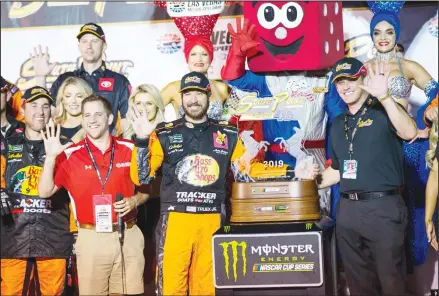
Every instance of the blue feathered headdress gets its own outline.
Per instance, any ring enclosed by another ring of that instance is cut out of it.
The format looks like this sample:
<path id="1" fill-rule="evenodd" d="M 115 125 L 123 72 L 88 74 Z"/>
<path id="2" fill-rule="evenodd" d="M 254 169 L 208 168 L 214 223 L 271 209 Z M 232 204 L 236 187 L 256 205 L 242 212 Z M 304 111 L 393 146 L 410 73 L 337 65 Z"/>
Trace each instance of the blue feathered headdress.
<path id="1" fill-rule="evenodd" d="M 369 7 L 374 14 L 374 16 L 371 21 L 370 26 L 370 32 L 372 40 L 373 38 L 373 31 L 376 25 L 381 22 L 385 21 L 392 25 L 394 28 L 396 36 L 396 41 L 397 43 L 399 38 L 400 32 L 400 24 L 399 20 L 398 15 L 399 10 L 404 6 L 405 1 L 367 1 Z"/>

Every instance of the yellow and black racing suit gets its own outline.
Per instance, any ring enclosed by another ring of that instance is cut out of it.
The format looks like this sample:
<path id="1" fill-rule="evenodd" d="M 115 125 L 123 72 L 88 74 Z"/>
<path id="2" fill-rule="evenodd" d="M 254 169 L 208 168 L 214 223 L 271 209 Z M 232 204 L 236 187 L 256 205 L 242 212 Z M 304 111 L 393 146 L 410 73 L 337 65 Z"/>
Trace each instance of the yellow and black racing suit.
<path id="1" fill-rule="evenodd" d="M 189 295 L 215 295 L 215 290 L 213 281 L 212 264 L 212 247 L 211 242 L 212 236 L 220 227 L 221 206 L 224 202 L 226 195 L 225 185 L 227 171 L 231 162 L 238 161 L 245 151 L 242 141 L 238 137 L 238 129 L 227 122 L 220 122 L 210 119 L 200 124 L 193 124 L 182 118 L 171 123 L 165 123 L 159 124 L 148 140 L 136 140 L 137 151 L 136 155 L 139 173 L 139 180 L 141 184 L 147 184 L 151 182 L 160 167 L 162 168 L 162 179 L 160 196 L 161 200 L 161 215 L 157 228 L 157 287 L 159 295 L 186 295 L 189 290 Z M 258 173 L 264 175 L 264 171 L 272 175 L 285 175 L 287 167 L 269 168 L 265 169 L 258 164 L 254 164 L 260 167 Z"/>
<path id="2" fill-rule="evenodd" d="M 1 202 L 9 203 L 10 213 L 1 217 L 1 295 L 28 295 L 30 286 L 35 285 L 35 295 L 59 295 L 63 292 L 66 276 L 66 260 L 71 253 L 73 238 L 69 225 L 69 196 L 65 190 L 60 190 L 52 197 L 48 199 L 38 198 L 38 182 L 45 158 L 44 141 L 30 141 L 25 138 L 25 133 L 21 132 L 7 139 L 5 155 L 6 168 L 4 176 L 5 186 Z"/>

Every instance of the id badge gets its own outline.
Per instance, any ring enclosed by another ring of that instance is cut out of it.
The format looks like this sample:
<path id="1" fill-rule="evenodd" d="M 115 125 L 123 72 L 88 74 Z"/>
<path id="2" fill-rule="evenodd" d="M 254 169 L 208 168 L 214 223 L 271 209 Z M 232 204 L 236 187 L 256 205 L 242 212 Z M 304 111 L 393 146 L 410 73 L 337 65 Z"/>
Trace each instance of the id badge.
<path id="1" fill-rule="evenodd" d="M 358 164 L 356 160 L 344 160 L 343 173 L 343 178 L 346 179 L 355 179 L 357 178 L 357 174 Z"/>
<path id="2" fill-rule="evenodd" d="M 112 195 L 108 194 L 106 195 L 93 195 L 93 202 L 95 221 L 95 232 L 113 232 L 112 221 Z"/>

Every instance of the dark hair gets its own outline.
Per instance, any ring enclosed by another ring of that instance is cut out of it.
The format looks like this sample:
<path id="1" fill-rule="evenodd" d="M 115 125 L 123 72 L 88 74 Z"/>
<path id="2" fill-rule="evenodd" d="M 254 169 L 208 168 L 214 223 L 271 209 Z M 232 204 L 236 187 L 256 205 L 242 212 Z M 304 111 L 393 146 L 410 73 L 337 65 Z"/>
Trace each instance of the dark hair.
<path id="1" fill-rule="evenodd" d="M 101 96 L 92 94 L 84 99 L 81 104 L 81 113 L 84 114 L 84 107 L 86 103 L 99 101 L 100 102 L 102 103 L 106 112 L 108 116 L 111 114 L 112 114 L 112 107 L 110 102 L 105 98 Z"/>
<path id="2" fill-rule="evenodd" d="M 403 45 L 399 43 L 397 44 L 396 45 L 396 51 L 399 52 L 404 53 L 405 51 L 405 49 Z"/>

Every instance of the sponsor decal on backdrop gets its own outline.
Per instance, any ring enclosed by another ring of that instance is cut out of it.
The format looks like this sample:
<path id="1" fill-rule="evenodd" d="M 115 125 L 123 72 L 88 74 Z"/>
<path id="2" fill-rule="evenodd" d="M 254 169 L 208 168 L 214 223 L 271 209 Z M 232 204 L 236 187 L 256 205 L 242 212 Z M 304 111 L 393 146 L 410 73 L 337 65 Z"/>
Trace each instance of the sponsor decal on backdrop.
<path id="1" fill-rule="evenodd" d="M 172 54 L 177 52 L 181 50 L 182 46 L 182 42 L 180 37 L 176 34 L 175 34 L 169 33 L 171 34 L 166 34 L 160 37 L 157 41 L 157 50 L 163 54 Z"/>
<path id="2" fill-rule="evenodd" d="M 167 1 L 167 10 L 168 14 L 172 17 L 195 16 L 212 15 L 216 14 L 220 14 L 224 9 L 225 5 L 225 1 L 190 1 L 186 2 L 178 1 Z"/>

